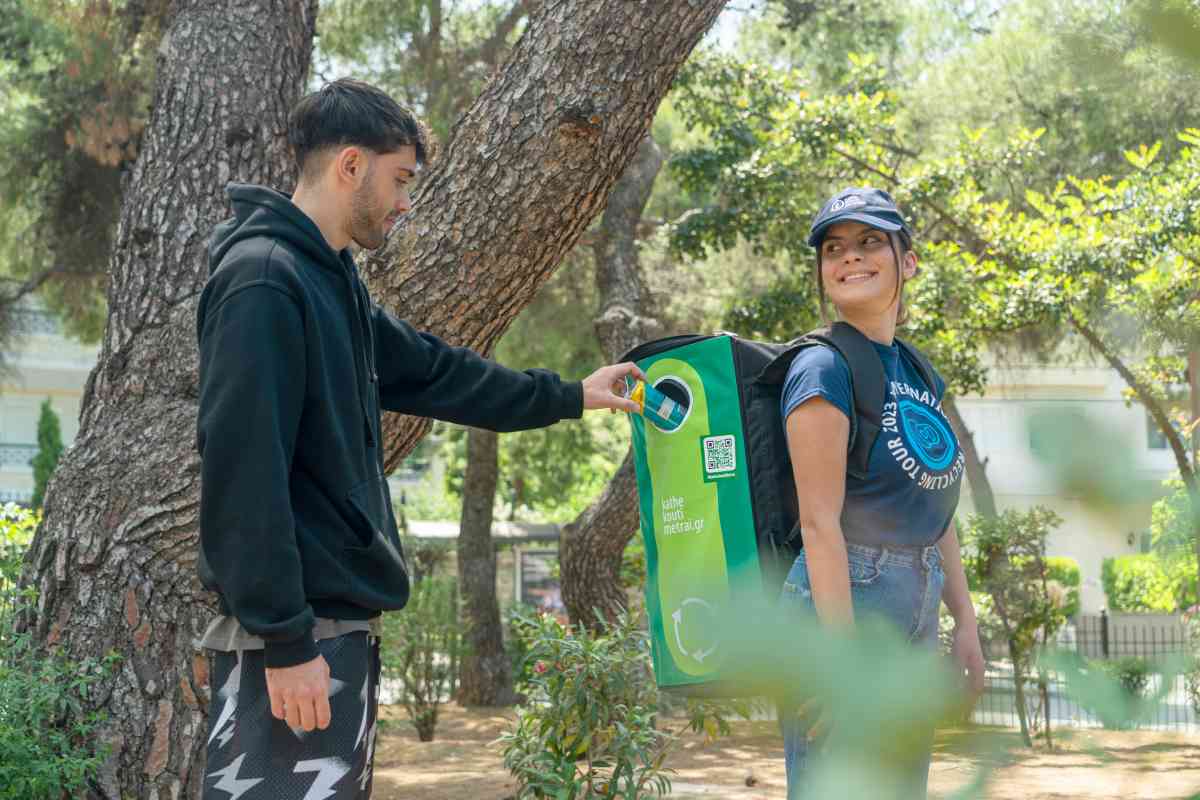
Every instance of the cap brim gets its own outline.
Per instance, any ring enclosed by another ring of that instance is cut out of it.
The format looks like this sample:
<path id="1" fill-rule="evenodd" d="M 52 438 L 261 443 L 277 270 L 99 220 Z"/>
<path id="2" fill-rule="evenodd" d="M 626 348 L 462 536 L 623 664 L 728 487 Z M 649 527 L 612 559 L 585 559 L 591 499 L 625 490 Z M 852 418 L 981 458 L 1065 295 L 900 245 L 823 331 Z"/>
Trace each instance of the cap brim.
<path id="1" fill-rule="evenodd" d="M 862 212 L 850 212 L 837 216 L 825 221 L 818 227 L 813 229 L 808 239 L 808 244 L 813 247 L 817 247 L 824 234 L 831 226 L 842 222 L 853 221 L 862 223 L 887 232 L 899 232 L 904 226 L 893 221 Z"/>

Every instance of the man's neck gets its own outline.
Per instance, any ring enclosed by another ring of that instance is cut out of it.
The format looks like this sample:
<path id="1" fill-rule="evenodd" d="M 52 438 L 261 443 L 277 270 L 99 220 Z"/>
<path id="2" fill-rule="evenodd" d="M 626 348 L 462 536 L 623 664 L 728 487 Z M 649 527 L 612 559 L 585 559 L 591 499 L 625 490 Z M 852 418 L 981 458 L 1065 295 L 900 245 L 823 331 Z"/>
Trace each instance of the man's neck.
<path id="1" fill-rule="evenodd" d="M 339 252 L 350 245 L 350 237 L 344 226 L 344 215 L 328 202 L 329 193 L 321 191 L 320 187 L 311 187 L 302 183 L 297 186 L 291 201 L 315 223 L 326 242 L 335 252 Z"/>

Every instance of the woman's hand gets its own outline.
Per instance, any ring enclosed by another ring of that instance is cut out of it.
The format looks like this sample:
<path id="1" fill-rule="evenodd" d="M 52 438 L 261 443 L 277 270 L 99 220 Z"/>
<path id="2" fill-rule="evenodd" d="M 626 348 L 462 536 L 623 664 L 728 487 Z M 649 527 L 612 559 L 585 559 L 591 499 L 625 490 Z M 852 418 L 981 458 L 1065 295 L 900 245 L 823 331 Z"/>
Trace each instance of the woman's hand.
<path id="1" fill-rule="evenodd" d="M 986 664 L 982 652 L 977 624 L 970 622 L 955 626 L 951 654 L 958 668 L 966 673 L 966 679 L 964 689 L 966 696 L 964 700 L 969 709 L 973 709 L 976 702 L 984 690 L 984 677 Z"/>

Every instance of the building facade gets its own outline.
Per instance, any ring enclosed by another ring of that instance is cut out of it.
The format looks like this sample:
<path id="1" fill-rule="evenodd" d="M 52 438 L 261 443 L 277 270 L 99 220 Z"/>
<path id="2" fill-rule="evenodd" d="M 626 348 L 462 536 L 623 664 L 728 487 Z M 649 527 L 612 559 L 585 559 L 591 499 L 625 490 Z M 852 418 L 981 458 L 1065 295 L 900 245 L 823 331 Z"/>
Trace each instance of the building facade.
<path id="1" fill-rule="evenodd" d="M 99 354 L 99 344 L 82 344 L 64 334 L 61 324 L 55 316 L 39 306 L 27 304 L 16 311 L 16 335 L 11 346 L 3 353 L 3 369 L 0 373 L 0 502 L 29 503 L 32 497 L 34 485 L 31 461 L 37 451 L 37 426 L 42 403 L 48 399 L 59 418 L 64 446 L 70 446 L 76 436 L 83 388 Z"/>
<path id="2" fill-rule="evenodd" d="M 1151 505 L 1164 494 L 1161 483 L 1176 471 L 1175 461 L 1163 438 L 1140 404 L 1127 404 L 1122 394 L 1126 386 L 1114 369 L 1088 363 L 1074 366 L 1017 363 L 993 365 L 989 372 L 989 386 L 982 396 L 960 398 L 957 402 L 966 426 L 971 430 L 1000 510 L 1044 506 L 1062 516 L 1063 524 L 1048 536 L 1047 554 L 1075 558 L 1081 568 L 1081 612 L 1097 613 L 1107 605 L 1100 578 L 1104 558 L 1148 551 Z M 1071 479 L 1089 476 L 1063 475 L 1058 467 L 1080 454 L 1097 476 L 1108 476 L 1096 486 L 1077 488 Z M 1065 437 L 1052 437 L 1048 446 L 1060 452 L 1044 452 L 1037 439 L 1049 424 L 1069 431 Z M 958 518 L 963 519 L 972 511 L 970 491 L 965 485 Z M 1071 432 L 1082 432 L 1079 442 L 1071 440 Z M 1120 486 L 1114 486 L 1113 476 L 1119 476 Z"/>

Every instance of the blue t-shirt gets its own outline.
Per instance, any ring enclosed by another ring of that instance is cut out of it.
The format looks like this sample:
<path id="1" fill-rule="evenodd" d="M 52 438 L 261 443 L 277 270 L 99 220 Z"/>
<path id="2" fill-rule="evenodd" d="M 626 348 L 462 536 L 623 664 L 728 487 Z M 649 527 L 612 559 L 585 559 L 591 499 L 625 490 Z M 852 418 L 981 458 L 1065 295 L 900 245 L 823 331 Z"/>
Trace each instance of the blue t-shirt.
<path id="1" fill-rule="evenodd" d="M 841 522 L 846 541 L 872 545 L 926 546 L 937 541 L 950 523 L 958 503 L 965 460 L 940 403 L 946 384 L 935 372 L 935 387 L 925 387 L 919 372 L 898 347 L 872 342 L 883 361 L 888 387 L 883 412 L 883 425 L 868 459 L 868 472 L 865 480 L 848 474 Z M 829 347 L 817 345 L 802 349 L 791 365 L 782 392 L 781 408 L 785 422 L 792 410 L 813 396 L 821 396 L 848 416 L 853 415 L 850 368 L 842 356 Z"/>

